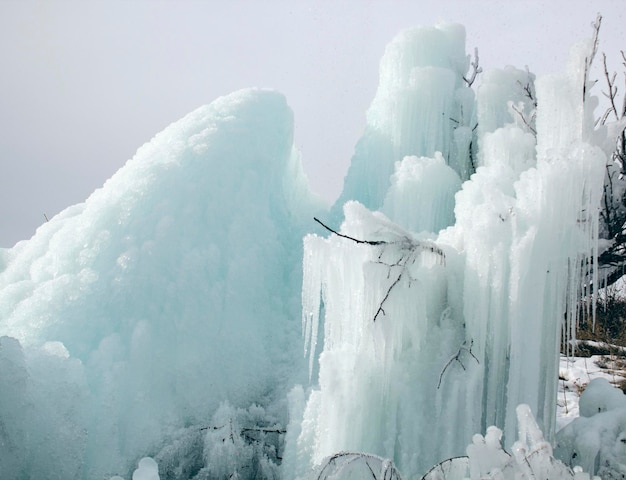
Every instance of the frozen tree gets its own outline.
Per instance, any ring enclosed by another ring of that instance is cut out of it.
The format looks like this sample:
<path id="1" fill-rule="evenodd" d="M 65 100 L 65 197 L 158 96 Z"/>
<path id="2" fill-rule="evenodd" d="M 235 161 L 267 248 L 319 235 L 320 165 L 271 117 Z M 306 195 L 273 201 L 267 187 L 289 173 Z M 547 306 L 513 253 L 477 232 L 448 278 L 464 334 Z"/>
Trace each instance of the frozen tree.
<path id="1" fill-rule="evenodd" d="M 596 121 L 595 133 L 599 136 L 607 157 L 606 170 L 600 215 L 599 236 L 603 241 L 600 246 L 597 270 L 602 283 L 606 285 L 612 285 L 624 275 L 626 263 L 626 115 L 626 94 L 620 91 L 618 84 L 618 74 L 609 72 L 606 53 L 602 53 L 602 72 L 604 79 L 602 94 L 605 99 L 602 114 Z M 593 25 L 593 48 L 586 60 L 586 65 L 583 92 L 585 102 L 591 101 L 590 91 L 597 81 L 590 79 L 590 71 L 597 52 L 602 18 L 599 14 Z M 626 54 L 621 50 L 624 86 L 626 91 Z"/>
<path id="2" fill-rule="evenodd" d="M 605 277 L 608 285 L 612 284 L 624 275 L 624 265 L 626 265 L 626 117 L 626 94 L 620 91 L 617 84 L 617 73 L 610 74 L 607 65 L 607 56 L 603 53 L 603 67 L 606 86 L 602 93 L 605 97 L 608 104 L 603 115 L 599 120 L 601 127 L 606 129 L 608 139 L 614 141 L 611 145 L 614 149 L 608 160 L 607 164 L 601 215 L 601 237 L 607 241 L 607 247 L 601 254 L 599 258 L 599 266 Z M 624 86 L 626 90 L 626 54 L 621 50 Z M 619 97 L 621 92 L 621 102 Z"/>

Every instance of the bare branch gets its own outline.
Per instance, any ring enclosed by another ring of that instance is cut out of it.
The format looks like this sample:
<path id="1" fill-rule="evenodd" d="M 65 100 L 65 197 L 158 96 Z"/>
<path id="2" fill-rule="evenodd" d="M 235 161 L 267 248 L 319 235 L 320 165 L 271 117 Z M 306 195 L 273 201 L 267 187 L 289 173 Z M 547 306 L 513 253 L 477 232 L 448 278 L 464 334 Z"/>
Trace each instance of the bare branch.
<path id="1" fill-rule="evenodd" d="M 536 137 L 537 133 L 535 129 L 531 124 L 531 123 L 534 118 L 534 112 L 531 118 L 530 122 L 527 120 L 522 111 L 519 110 L 515 105 L 516 104 L 511 103 L 511 106 L 512 110 L 516 112 L 526 127 L 527 127 Z"/>
<path id="2" fill-rule="evenodd" d="M 390 294 L 394 287 L 398 284 L 402 277 L 403 271 L 404 273 L 404 268 L 403 268 L 398 276 L 388 289 L 384 297 L 381 302 L 380 301 L 379 307 L 375 315 L 374 316 L 373 321 L 375 322 L 378 317 L 378 315 L 382 313 L 383 315 L 387 315 L 383 308 L 383 306 L 389 297 Z"/>
<path id="3" fill-rule="evenodd" d="M 527 80 L 525 84 L 518 80 L 517 82 L 524 92 L 526 97 L 531 100 L 532 104 L 536 109 L 537 104 L 536 95 L 534 89 L 534 85 L 533 81 L 532 76 L 527 65 L 526 67 Z"/>
<path id="4" fill-rule="evenodd" d="M 604 124 L 608 118 L 608 115 L 612 112 L 614 115 L 616 120 L 620 120 L 620 115 L 615 104 L 617 93 L 617 86 L 615 86 L 616 72 L 611 77 L 608 71 L 607 63 L 606 54 L 603 53 L 603 61 L 604 73 L 608 89 L 608 92 L 602 92 L 605 97 L 609 99 L 610 105 L 605 114 L 603 118 L 602 124 Z"/>
<path id="5" fill-rule="evenodd" d="M 342 234 L 331 228 L 315 217 L 314 220 L 326 229 L 336 235 L 347 239 L 359 244 L 365 244 L 375 246 L 396 246 L 400 251 L 399 257 L 396 262 L 388 263 L 381 261 L 385 249 L 381 250 L 378 256 L 378 263 L 386 266 L 389 270 L 387 278 L 391 277 L 391 269 L 395 267 L 400 267 L 400 271 L 388 288 L 383 297 L 373 318 L 373 323 L 377 320 L 381 314 L 387 316 L 384 307 L 391 294 L 392 290 L 396 287 L 405 275 L 411 280 L 411 276 L 407 268 L 414 263 L 418 252 L 428 251 L 438 256 L 445 265 L 445 254 L 439 247 L 432 243 L 428 242 L 419 242 L 409 237 L 408 235 L 400 237 L 399 241 L 375 241 L 363 240 Z"/>
<path id="6" fill-rule="evenodd" d="M 470 64 L 472 68 L 471 74 L 469 78 L 463 76 L 463 79 L 466 83 L 468 87 L 472 86 L 478 74 L 482 73 L 482 67 L 479 66 L 479 59 L 478 50 L 479 49 L 475 48 L 474 53 L 474 60 Z"/>
<path id="7" fill-rule="evenodd" d="M 365 464 L 365 467 L 374 480 L 401 480 L 402 478 L 392 461 L 367 453 L 357 452 L 339 452 L 327 458 L 323 464 L 315 480 L 327 480 L 334 478 L 343 477 L 341 473 L 349 475 L 355 471 L 346 470 L 352 466 Z M 376 471 L 380 471 L 377 475 Z"/>
<path id="8" fill-rule="evenodd" d="M 277 428 L 265 428 L 254 427 L 250 428 L 242 428 L 241 432 L 248 432 L 253 431 L 257 432 L 270 433 L 285 434 L 286 430 L 285 429 Z"/>
<path id="9" fill-rule="evenodd" d="M 479 364 L 481 363 L 471 350 L 473 343 L 471 339 L 469 349 L 466 345 L 467 341 L 464 341 L 457 351 L 447 362 L 441 372 L 439 378 L 437 389 L 439 389 L 441 385 L 444 374 L 453 362 L 457 361 L 464 371 L 466 369 L 460 358 L 462 352 L 466 352 Z"/>
<path id="10" fill-rule="evenodd" d="M 360 244 L 365 244 L 374 246 L 387 245 L 398 245 L 405 250 L 415 250 L 418 248 L 422 251 L 429 251 L 441 257 L 442 260 L 445 264 L 445 253 L 438 247 L 434 243 L 414 240 L 406 236 L 401 237 L 398 241 L 382 241 L 362 240 L 346 235 L 340 233 L 325 224 L 320 220 L 314 216 L 314 220 L 327 230 L 336 235 L 342 237 Z"/>
<path id="11" fill-rule="evenodd" d="M 360 244 L 377 245 L 382 245 L 388 243 L 384 241 L 370 241 L 357 239 L 340 233 L 334 230 L 315 217 L 314 216 L 314 220 L 327 230 L 331 232 L 340 237 L 348 239 Z"/>
<path id="12" fill-rule="evenodd" d="M 592 39 L 592 50 L 590 56 L 588 57 L 588 61 L 587 65 L 590 67 L 594 59 L 598 49 L 599 41 L 599 32 L 601 27 L 602 19 L 602 15 L 598 12 L 596 20 L 592 25 L 594 33 Z"/>
<path id="13" fill-rule="evenodd" d="M 592 39 L 592 49 L 589 55 L 585 60 L 585 66 L 583 82 L 583 101 L 585 101 L 587 93 L 587 85 L 589 72 L 594 59 L 597 52 L 599 41 L 599 33 L 601 25 L 602 20 L 602 16 L 598 13 L 596 20 L 592 25 L 594 33 Z"/>

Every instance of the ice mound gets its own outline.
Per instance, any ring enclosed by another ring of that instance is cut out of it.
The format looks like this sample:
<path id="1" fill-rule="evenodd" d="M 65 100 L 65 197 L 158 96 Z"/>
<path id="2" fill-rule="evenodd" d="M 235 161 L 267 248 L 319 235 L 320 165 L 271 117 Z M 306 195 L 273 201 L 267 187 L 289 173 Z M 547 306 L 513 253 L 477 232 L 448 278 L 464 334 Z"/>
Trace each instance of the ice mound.
<path id="1" fill-rule="evenodd" d="M 579 400 L 579 411 L 581 417 L 591 417 L 599 413 L 626 407 L 626 397 L 623 392 L 613 386 L 604 378 L 595 378 L 589 382 Z"/>
<path id="2" fill-rule="evenodd" d="M 134 471 L 132 476 L 132 480 L 159 480 L 158 467 L 157 463 L 151 457 L 145 457 L 140 460 L 138 464 L 138 468 Z"/>
<path id="3" fill-rule="evenodd" d="M 126 477 L 133 461 L 159 450 L 175 430 L 205 423 L 224 399 L 239 407 L 279 401 L 296 379 L 305 380 L 305 365 L 300 352 L 300 300 L 302 235 L 311 222 L 314 207 L 293 141 L 293 115 L 282 94 L 266 90 L 242 90 L 203 106 L 164 130 L 137 151 L 137 155 L 83 203 L 69 208 L 39 228 L 33 238 L 3 252 L 5 266 L 0 272 L 0 361 L 5 363 L 0 394 L 0 437 L 7 447 L 0 453 L 3 475 L 15 479 L 19 470 L 38 478 L 57 478 L 39 471 L 42 464 L 62 478 L 96 478 L 117 473 Z"/>
<path id="4" fill-rule="evenodd" d="M 558 432 L 556 438 L 556 456 L 571 465 L 579 465 L 589 472 L 595 473 L 605 479 L 622 478 L 626 475 L 626 396 L 618 389 L 614 387 L 604 378 L 596 378 L 591 381 L 581 395 L 579 403 L 580 416 Z"/>

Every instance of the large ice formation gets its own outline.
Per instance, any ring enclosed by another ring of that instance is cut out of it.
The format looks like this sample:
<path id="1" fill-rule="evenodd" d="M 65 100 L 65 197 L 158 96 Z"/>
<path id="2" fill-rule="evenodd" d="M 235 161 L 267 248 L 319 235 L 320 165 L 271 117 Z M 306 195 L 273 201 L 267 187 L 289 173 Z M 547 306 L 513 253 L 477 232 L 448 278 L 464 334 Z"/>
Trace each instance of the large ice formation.
<path id="1" fill-rule="evenodd" d="M 606 158 L 591 124 L 592 107 L 585 75 L 589 43 L 574 48 L 569 72 L 536 80 L 530 73 L 510 67 L 485 74 L 475 94 L 461 25 L 445 25 L 404 31 L 388 47 L 381 63 L 379 88 L 367 116 L 367 128 L 356 149 L 342 195 L 331 211 L 323 211 L 308 189 L 292 139 L 292 114 L 281 94 L 263 90 L 242 90 L 194 111 L 159 134 L 84 203 L 67 209 L 14 248 L 0 251 L 0 471 L 3 478 L 127 478 L 137 464 L 133 478 L 221 479 L 306 478 L 325 458 L 343 451 L 361 452 L 387 473 L 414 479 L 445 458 L 462 454 L 476 432 L 486 432 L 485 445 L 494 443 L 493 425 L 504 432 L 505 443 L 515 440 L 516 405 L 526 402 L 549 439 L 553 438 L 559 335 L 563 317 L 570 329 L 583 275 L 596 251 L 598 203 L 601 195 Z M 324 236 L 304 234 L 324 231 L 312 221 L 315 213 L 341 232 Z M 302 356 L 301 316 L 309 359 Z"/>
<path id="2" fill-rule="evenodd" d="M 462 454 L 474 434 L 493 424 L 504 430 L 505 442 L 515 439 L 516 405 L 528 404 L 549 438 L 554 436 L 558 350 L 562 318 L 571 329 L 584 273 L 596 246 L 599 202 L 602 193 L 606 155 L 595 143 L 591 114 L 594 104 L 584 92 L 590 43 L 574 48 L 568 72 L 535 80 L 531 74 L 510 67 L 486 74 L 475 101 L 465 82 L 468 64 L 464 54 L 464 31 L 458 26 L 412 29 L 399 35 L 387 49 L 381 64 L 381 84 L 368 115 L 368 127 L 356 150 L 341 200 L 360 200 L 345 203 L 340 235 L 305 237 L 303 297 L 303 319 L 312 372 L 319 368 L 318 385 L 304 398 L 295 399 L 302 420 L 295 448 L 296 456 L 285 463 L 291 478 L 305 478 L 323 459 L 339 451 L 362 451 L 393 459 L 402 475 L 414 479 L 440 460 Z"/>
<path id="3" fill-rule="evenodd" d="M 138 151 L 135 157 L 83 203 L 69 208 L 39 228 L 34 237 L 2 252 L 0 265 L 0 342 L 0 468 L 3 478 L 101 478 L 105 475 L 126 474 L 141 456 L 154 455 L 184 427 L 206 428 L 223 400 L 245 409 L 255 403 L 267 407 L 281 402 L 290 386 L 307 378 L 298 375 L 306 366 L 301 354 L 300 301 L 302 238 L 314 207 L 292 139 L 293 115 L 283 96 L 272 91 L 244 90 L 219 99 L 171 125 Z"/>

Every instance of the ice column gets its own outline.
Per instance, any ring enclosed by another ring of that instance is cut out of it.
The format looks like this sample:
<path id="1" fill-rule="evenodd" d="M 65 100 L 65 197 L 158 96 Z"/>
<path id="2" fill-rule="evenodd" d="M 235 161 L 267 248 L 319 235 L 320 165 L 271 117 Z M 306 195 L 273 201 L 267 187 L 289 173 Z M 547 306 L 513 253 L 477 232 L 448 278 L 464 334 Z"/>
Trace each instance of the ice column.
<path id="1" fill-rule="evenodd" d="M 493 424 L 504 431 L 505 443 L 515 440 L 516 406 L 527 403 L 550 440 L 554 429 L 559 333 L 564 317 L 571 321 L 588 257 L 596 251 L 598 205 L 601 197 L 605 160 L 603 152 L 590 143 L 589 101 L 583 96 L 586 44 L 574 49 L 568 73 L 539 80 L 536 86 L 528 73 L 509 68 L 486 77 L 486 91 L 479 95 L 479 117 L 486 121 L 480 132 L 480 167 L 455 197 L 455 225 L 437 232 L 442 225 L 433 219 L 421 225 L 405 214 L 411 210 L 428 213 L 428 207 L 412 203 L 434 201 L 433 190 L 450 188 L 450 177 L 440 169 L 433 169 L 428 184 L 417 181 L 429 160 L 406 159 L 396 167 L 383 209 L 392 219 L 366 208 L 384 187 L 381 183 L 368 192 L 368 175 L 384 175 L 384 167 L 355 156 L 344 194 L 364 199 L 365 204 L 346 202 L 341 234 L 324 239 L 313 235 L 305 238 L 303 316 L 310 352 L 315 352 L 318 326 L 323 318 L 323 347 L 319 359 L 319 385 L 310 395 L 303 411 L 297 448 L 299 463 L 293 470 L 292 478 L 304 477 L 311 466 L 337 451 L 361 451 L 392 459 L 406 478 L 413 478 L 447 457 L 462 455 L 473 434 Z M 427 115 L 428 132 L 410 128 L 412 114 L 371 117 L 384 103 L 377 97 L 370 112 L 370 123 L 390 133 L 391 145 L 423 146 L 433 138 L 446 159 L 443 137 L 450 133 L 441 121 L 441 111 L 406 107 Z M 399 45 L 391 44 L 382 63 L 396 61 L 396 68 L 381 69 L 381 85 L 392 84 L 404 64 L 404 55 L 389 56 Z M 438 97 L 440 85 L 437 70 L 430 70 L 433 82 L 421 82 L 418 88 L 431 88 L 415 98 Z M 349 185 L 357 179 L 367 187 L 358 192 Z M 423 46 L 408 46 L 407 57 Z M 402 227 L 395 222 L 402 214 Z"/>
<path id="2" fill-rule="evenodd" d="M 465 53 L 465 29 L 460 25 L 439 25 L 435 27 L 420 27 L 402 32 L 388 45 L 381 61 L 379 86 L 375 97 L 367 113 L 367 125 L 363 135 L 357 144 L 350 168 L 346 177 L 343 192 L 332 211 L 335 219 L 341 219 L 343 204 L 348 200 L 357 200 L 372 209 L 379 209 L 388 190 L 395 163 L 410 155 L 432 157 L 437 152 L 441 152 L 447 163 L 453 167 L 463 179 L 468 178 L 467 159 L 472 138 L 472 129 L 475 125 L 474 95 L 463 79 L 468 69 L 469 60 Z"/>

